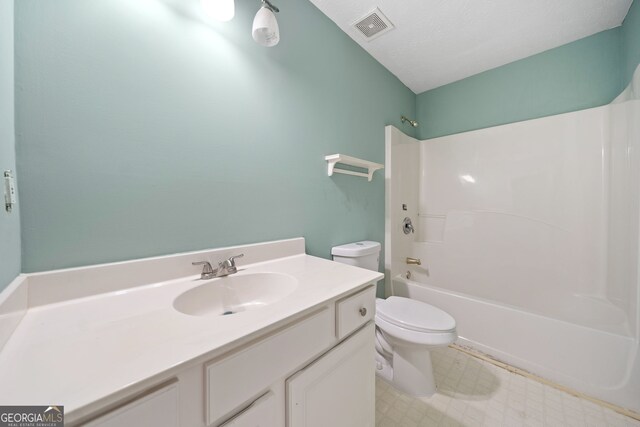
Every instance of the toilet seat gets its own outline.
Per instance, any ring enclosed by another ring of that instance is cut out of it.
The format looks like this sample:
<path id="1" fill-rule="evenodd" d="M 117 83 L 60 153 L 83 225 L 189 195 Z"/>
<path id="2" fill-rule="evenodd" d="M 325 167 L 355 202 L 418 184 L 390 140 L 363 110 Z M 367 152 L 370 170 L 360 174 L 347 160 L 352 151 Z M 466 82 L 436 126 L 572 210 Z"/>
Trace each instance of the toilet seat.
<path id="1" fill-rule="evenodd" d="M 392 346 L 404 346 L 408 345 L 413 346 L 417 345 L 422 346 L 445 346 L 454 342 L 457 338 L 456 330 L 443 332 L 421 332 L 403 328 L 388 322 L 380 317 L 376 317 L 375 323 L 383 333 L 383 336 L 391 341 Z"/>
<path id="2" fill-rule="evenodd" d="M 400 328 L 421 333 L 440 333 L 455 332 L 456 327 L 456 323 L 454 318 L 443 310 L 426 303 L 407 298 L 391 296 L 389 299 L 376 301 L 376 316 L 387 323 Z"/>

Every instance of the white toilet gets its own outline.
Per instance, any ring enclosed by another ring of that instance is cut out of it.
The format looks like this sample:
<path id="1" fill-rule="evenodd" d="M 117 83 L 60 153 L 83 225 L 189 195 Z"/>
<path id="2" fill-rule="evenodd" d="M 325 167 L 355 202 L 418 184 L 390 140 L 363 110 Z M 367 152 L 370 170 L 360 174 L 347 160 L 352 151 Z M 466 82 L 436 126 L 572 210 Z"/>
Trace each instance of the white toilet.
<path id="1" fill-rule="evenodd" d="M 430 353 L 430 349 L 451 344 L 457 339 L 455 319 L 447 313 L 431 305 L 407 298 L 392 296 L 385 300 L 377 298 L 375 319 L 376 329 L 376 360 L 377 374 L 390 382 L 399 389 L 413 396 L 426 397 L 433 395 L 436 389 Z M 335 247 L 332 250 L 333 260 L 378 271 L 380 244 L 376 242 L 364 241 Z"/>

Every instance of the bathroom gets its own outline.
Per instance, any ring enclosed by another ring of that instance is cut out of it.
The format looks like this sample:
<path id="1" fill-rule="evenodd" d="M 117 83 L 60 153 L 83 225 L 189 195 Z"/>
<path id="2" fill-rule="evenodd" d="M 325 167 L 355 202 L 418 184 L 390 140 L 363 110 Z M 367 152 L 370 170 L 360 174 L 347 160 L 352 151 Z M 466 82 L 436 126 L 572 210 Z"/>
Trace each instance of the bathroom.
<path id="1" fill-rule="evenodd" d="M 66 425 L 307 426 L 640 425 L 640 393 L 637 177 L 633 170 L 637 133 L 640 49 L 640 6 L 638 0 L 489 1 L 336 2 L 325 0 L 232 0 L 0 0 L 0 158 L 5 206 L 0 213 L 0 416 L 10 407 L 30 405 L 63 408 Z M 376 350 L 376 305 L 391 296 L 422 304 L 456 325 L 436 348 L 419 354 L 438 390 L 415 397 L 381 372 L 394 355 Z M 325 384 L 338 401 L 296 411 L 294 392 L 340 349 L 366 360 L 334 365 L 359 381 L 346 385 L 328 373 Z M 224 317 L 210 316 L 211 283 L 260 293 L 264 307 L 236 304 Z M 371 242 L 372 269 L 362 270 L 331 261 L 345 243 Z M 468 245 L 458 233 L 459 257 L 439 243 L 456 222 L 461 230 L 471 221 L 485 225 Z M 252 29 L 257 12 L 278 22 L 279 40 L 254 40 Z M 376 10 L 387 28 L 369 40 L 352 25 Z M 565 281 L 570 297 L 597 294 L 599 305 L 555 304 Z M 220 23 L 206 7 L 223 4 L 234 9 L 233 18 Z M 514 193 L 528 210 L 514 212 L 509 196 Z M 206 267 L 225 270 L 229 277 L 207 277 Z M 546 166 L 550 172 L 542 183 L 532 179 Z M 535 259 L 508 255 L 514 246 Z M 403 218 L 410 218 L 413 230 L 404 235 Z M 454 199 L 447 212 L 432 207 Z M 515 219 L 534 217 L 525 229 Z M 501 233 L 485 240 L 490 226 Z M 543 192 L 558 187 L 554 200 Z M 549 232 L 561 228 L 574 237 Z M 483 205 L 487 193 L 494 205 Z"/>

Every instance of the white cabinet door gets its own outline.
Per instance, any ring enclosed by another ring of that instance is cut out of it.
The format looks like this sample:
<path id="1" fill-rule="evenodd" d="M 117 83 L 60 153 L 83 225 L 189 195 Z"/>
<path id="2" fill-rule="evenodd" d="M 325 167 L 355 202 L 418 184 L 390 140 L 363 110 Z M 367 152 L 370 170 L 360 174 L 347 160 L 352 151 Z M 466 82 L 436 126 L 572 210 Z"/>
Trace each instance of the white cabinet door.
<path id="1" fill-rule="evenodd" d="M 164 427 L 178 427 L 178 384 L 174 383 L 169 385 L 131 402 L 120 408 L 106 414 L 85 424 L 85 426 L 96 427 L 139 427 L 143 426 Z"/>
<path id="2" fill-rule="evenodd" d="M 373 427 L 375 423 L 375 376 L 374 347 L 374 326 L 372 322 L 309 366 L 287 380 L 287 427 Z"/>

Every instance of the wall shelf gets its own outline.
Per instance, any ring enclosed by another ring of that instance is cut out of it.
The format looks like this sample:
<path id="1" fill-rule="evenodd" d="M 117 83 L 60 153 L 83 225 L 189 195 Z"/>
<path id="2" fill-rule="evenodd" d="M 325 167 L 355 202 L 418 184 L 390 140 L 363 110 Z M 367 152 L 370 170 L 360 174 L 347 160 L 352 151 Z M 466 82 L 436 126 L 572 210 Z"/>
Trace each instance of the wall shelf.
<path id="1" fill-rule="evenodd" d="M 369 182 L 372 180 L 373 174 L 376 170 L 383 169 L 385 165 L 341 154 L 334 154 L 324 157 L 328 164 L 328 176 L 332 176 L 334 172 L 356 176 L 367 177 Z M 338 163 L 359 168 L 367 169 L 368 173 L 353 171 L 334 167 Z"/>

